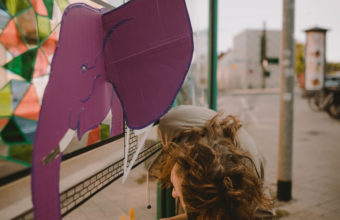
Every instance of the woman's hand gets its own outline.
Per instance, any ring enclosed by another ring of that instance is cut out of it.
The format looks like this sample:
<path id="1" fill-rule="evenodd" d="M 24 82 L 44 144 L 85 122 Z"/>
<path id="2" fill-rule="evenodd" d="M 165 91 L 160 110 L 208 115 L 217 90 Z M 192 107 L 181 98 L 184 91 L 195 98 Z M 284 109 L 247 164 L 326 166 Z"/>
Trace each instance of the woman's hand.
<path id="1" fill-rule="evenodd" d="M 187 218 L 186 214 L 182 214 L 168 218 L 163 218 L 159 220 L 187 220 Z"/>

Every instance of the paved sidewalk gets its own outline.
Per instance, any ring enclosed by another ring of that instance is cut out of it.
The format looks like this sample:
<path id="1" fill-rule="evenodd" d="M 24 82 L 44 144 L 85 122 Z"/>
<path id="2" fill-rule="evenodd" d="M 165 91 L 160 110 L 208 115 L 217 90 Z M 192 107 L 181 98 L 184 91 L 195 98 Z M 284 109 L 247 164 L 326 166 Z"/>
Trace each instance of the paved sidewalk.
<path id="1" fill-rule="evenodd" d="M 336 220 L 340 218 L 340 121 L 331 118 L 324 112 L 313 112 L 309 107 L 306 99 L 301 99 L 301 95 L 298 91 L 295 96 L 294 111 L 293 180 L 293 199 L 289 202 L 277 202 L 276 205 L 279 217 L 283 219 L 331 219 Z M 248 131 L 253 137 L 263 152 L 267 161 L 267 179 L 270 185 L 274 195 L 276 195 L 277 169 L 279 124 L 279 94 L 276 92 L 270 93 L 266 92 L 262 94 L 244 93 L 221 97 L 219 100 L 219 108 L 232 112 L 240 117 Z"/>
<path id="2" fill-rule="evenodd" d="M 65 216 L 64 220 L 120 220 L 122 215 L 128 216 L 130 208 L 134 208 L 135 212 L 136 220 L 152 220 L 156 219 L 156 212 L 157 208 L 156 201 L 156 181 L 150 181 L 151 204 L 152 208 L 147 210 L 147 198 L 146 175 L 146 170 L 143 165 L 141 165 L 133 170 L 132 170 L 125 184 L 122 185 L 121 178 L 101 191 L 74 211 Z"/>
<path id="3" fill-rule="evenodd" d="M 280 219 L 292 220 L 297 219 L 329 219 L 336 220 L 340 218 L 340 122 L 333 119 L 323 112 L 315 112 L 311 111 L 305 99 L 297 92 L 295 96 L 293 171 L 293 199 L 289 202 L 276 202 L 276 208 Z M 279 122 L 279 93 L 275 90 L 266 90 L 262 92 L 260 90 L 255 92 L 237 92 L 219 97 L 219 108 L 236 115 L 242 120 L 245 127 L 255 140 L 265 155 L 267 162 L 266 177 L 275 196 L 276 194 L 277 169 Z M 64 219 L 110 219 L 119 220 L 123 213 L 127 214 L 130 207 L 136 208 L 136 220 L 149 220 L 156 219 L 156 195 L 155 182 L 151 186 L 151 202 L 153 206 L 151 210 L 146 210 L 146 185 L 137 183 L 142 181 L 146 171 L 141 166 L 132 172 L 125 186 L 118 181 L 106 188 L 79 208 L 68 215 Z"/>
<path id="4" fill-rule="evenodd" d="M 300 219 L 315 219 L 336 220 L 340 219 L 340 122 L 331 118 L 324 112 L 312 112 L 306 101 L 298 92 L 295 96 L 293 171 L 293 199 L 289 202 L 276 202 L 276 208 L 280 218 L 289 220 Z M 238 115 L 244 126 L 253 137 L 264 154 L 267 161 L 266 177 L 275 196 L 276 195 L 277 169 L 279 122 L 279 93 L 275 90 L 257 91 L 225 93 L 219 97 L 219 108 L 233 114 Z M 64 218 L 66 220 L 87 220 L 91 219 L 106 220 L 119 220 L 122 214 L 128 214 L 129 208 L 135 208 L 136 220 L 156 220 L 156 185 L 154 180 L 150 185 L 152 209 L 147 210 L 147 194 L 145 178 L 146 173 L 143 164 L 131 172 L 127 182 L 123 186 L 119 180 L 107 187 Z M 20 204 L 12 204 L 18 208 Z"/>

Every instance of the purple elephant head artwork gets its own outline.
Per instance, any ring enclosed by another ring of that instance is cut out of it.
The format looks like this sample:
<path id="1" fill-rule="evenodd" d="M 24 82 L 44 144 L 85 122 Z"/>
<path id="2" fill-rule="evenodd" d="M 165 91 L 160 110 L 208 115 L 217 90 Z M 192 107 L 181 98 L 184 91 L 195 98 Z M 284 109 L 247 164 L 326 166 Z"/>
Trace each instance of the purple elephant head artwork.
<path id="1" fill-rule="evenodd" d="M 61 141 L 69 130 L 74 130 L 80 139 L 84 133 L 98 126 L 111 110 L 112 116 L 111 135 L 117 135 L 123 133 L 123 114 L 129 127 L 133 129 L 143 128 L 154 122 L 169 110 L 183 82 L 191 62 L 193 50 L 193 39 L 190 21 L 184 0 L 132 0 L 120 7 L 110 11 L 93 8 L 85 4 L 72 4 L 64 12 L 61 25 L 59 42 L 52 62 L 50 79 L 45 90 L 34 143 L 32 170 L 32 196 L 35 219 L 61 219 L 59 195 L 59 176 L 62 153 L 59 148 Z"/>

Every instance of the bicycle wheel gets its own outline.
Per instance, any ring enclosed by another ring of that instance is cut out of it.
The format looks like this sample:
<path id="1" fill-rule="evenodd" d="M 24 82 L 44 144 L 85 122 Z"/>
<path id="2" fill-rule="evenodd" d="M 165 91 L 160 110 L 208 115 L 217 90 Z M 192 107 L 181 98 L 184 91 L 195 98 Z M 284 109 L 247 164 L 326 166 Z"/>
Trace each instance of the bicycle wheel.
<path id="1" fill-rule="evenodd" d="M 319 110 L 321 110 L 328 111 L 333 102 L 334 98 L 333 93 L 330 91 L 325 89 L 318 91 L 319 97 L 319 104 L 318 102 Z"/>
<path id="2" fill-rule="evenodd" d="M 317 112 L 321 110 L 320 107 L 320 97 L 319 93 L 315 93 L 315 94 L 309 97 L 308 99 L 308 103 L 310 107 L 312 110 Z"/>
<path id="3" fill-rule="evenodd" d="M 340 120 L 340 105 L 338 105 L 332 104 L 327 112 L 328 112 L 329 115 L 333 118 Z"/>

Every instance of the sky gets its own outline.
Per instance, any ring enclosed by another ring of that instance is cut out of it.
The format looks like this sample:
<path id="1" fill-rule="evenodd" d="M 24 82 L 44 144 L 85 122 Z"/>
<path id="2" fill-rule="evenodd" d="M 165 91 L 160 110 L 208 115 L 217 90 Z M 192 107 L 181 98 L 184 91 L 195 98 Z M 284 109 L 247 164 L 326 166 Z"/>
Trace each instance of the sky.
<path id="1" fill-rule="evenodd" d="M 282 24 L 282 12 L 283 0 L 218 0 L 218 49 L 219 53 L 224 52 L 233 47 L 233 37 L 247 29 L 262 29 L 265 21 L 267 29 L 281 30 Z M 327 60 L 333 62 L 340 62 L 340 0 L 295 0 L 295 39 L 299 42 L 305 43 L 305 34 L 304 30 L 313 27 L 317 26 L 330 29 L 327 33 L 326 51 L 327 55 Z M 208 16 L 209 0 L 186 0 L 193 28 L 208 29 Z"/>
<path id="2" fill-rule="evenodd" d="M 283 0 L 239 0 L 235 1 L 227 0 L 219 0 L 218 21 L 218 48 L 219 52 L 226 51 L 232 47 L 234 36 L 246 29 L 262 29 L 264 21 L 266 24 L 266 28 L 271 29 L 280 30 L 282 26 L 282 12 Z M 327 32 L 326 51 L 327 60 L 333 62 L 340 62 L 340 0 L 295 0 L 295 37 L 296 41 L 304 43 L 306 38 L 304 30 L 313 27 L 317 26 L 329 29 L 331 30 Z"/>

